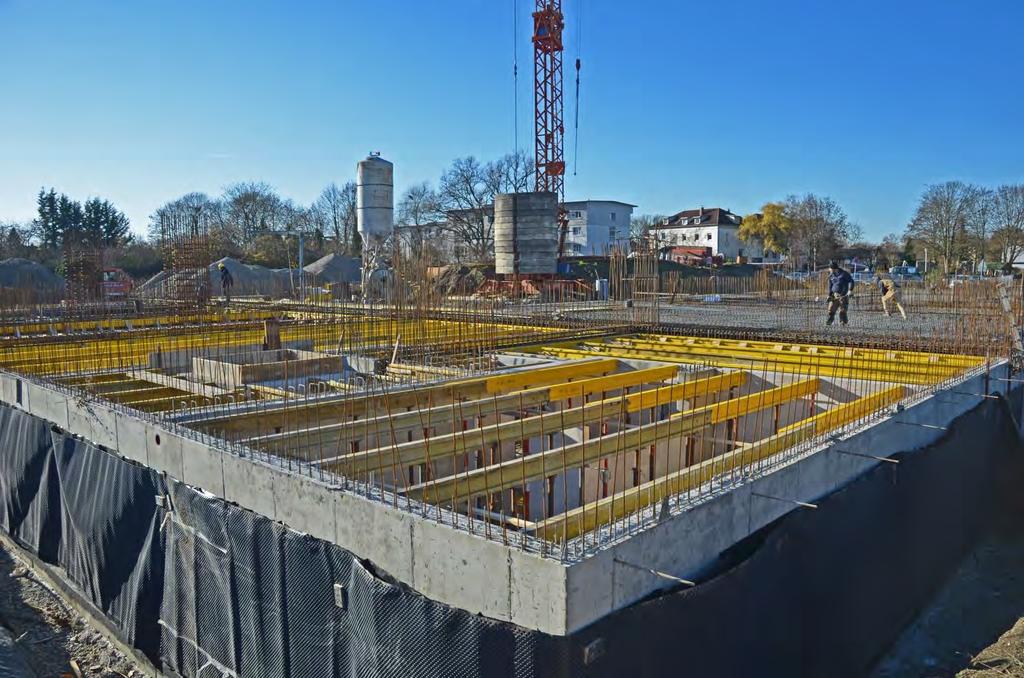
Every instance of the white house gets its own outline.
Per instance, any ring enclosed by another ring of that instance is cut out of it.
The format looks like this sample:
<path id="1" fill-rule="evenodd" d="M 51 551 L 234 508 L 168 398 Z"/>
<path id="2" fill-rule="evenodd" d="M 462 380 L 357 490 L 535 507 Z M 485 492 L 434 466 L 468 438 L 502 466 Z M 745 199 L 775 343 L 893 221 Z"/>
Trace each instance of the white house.
<path id="1" fill-rule="evenodd" d="M 739 228 L 743 218 L 723 208 L 702 208 L 682 211 L 667 218 L 660 224 L 652 227 L 652 233 L 656 238 L 660 246 L 672 246 L 705 247 L 710 248 L 713 255 L 734 261 L 741 256 L 754 263 L 776 262 L 780 260 L 777 254 L 770 251 L 766 253 L 762 243 L 758 240 L 744 241 L 739 236 Z"/>
<path id="2" fill-rule="evenodd" d="M 629 246 L 631 217 L 635 205 L 613 200 L 585 200 L 566 202 L 564 207 L 568 213 L 568 230 L 566 236 L 566 255 L 606 255 L 613 245 L 627 250 Z"/>

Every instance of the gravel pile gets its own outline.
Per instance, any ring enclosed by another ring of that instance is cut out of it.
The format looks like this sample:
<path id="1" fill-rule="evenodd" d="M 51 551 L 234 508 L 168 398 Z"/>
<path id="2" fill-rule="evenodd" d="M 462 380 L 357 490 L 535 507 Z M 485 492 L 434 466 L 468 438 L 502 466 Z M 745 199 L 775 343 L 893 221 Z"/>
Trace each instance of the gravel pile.
<path id="1" fill-rule="evenodd" d="M 38 263 L 21 258 L 10 258 L 0 261 L 0 287 L 21 288 L 40 290 L 47 289 L 58 289 L 64 286 L 64 280 L 48 268 Z"/>

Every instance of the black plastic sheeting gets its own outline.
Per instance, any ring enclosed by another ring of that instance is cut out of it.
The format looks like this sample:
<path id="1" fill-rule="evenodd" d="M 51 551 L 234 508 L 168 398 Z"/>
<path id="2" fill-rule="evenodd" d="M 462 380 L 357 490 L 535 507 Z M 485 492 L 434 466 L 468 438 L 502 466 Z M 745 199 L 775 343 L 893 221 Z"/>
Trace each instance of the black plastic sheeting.
<path id="1" fill-rule="evenodd" d="M 481 617 L 428 599 L 376 573 L 349 552 L 330 543 L 294 532 L 267 518 L 191 488 L 57 430 L 44 421 L 10 407 L 0 406 L 0 526 L 43 561 L 64 569 L 66 578 L 112 621 L 126 642 L 136 646 L 167 673 L 185 676 L 362 677 L 568 676 L 567 641 Z"/>
<path id="2" fill-rule="evenodd" d="M 0 405 L 0 526 L 45 562 L 63 568 L 65 577 L 106 615 L 124 638 L 169 674 L 187 676 L 445 677 L 674 676 L 860 676 L 938 587 L 1002 505 L 1003 489 L 1021 478 L 1021 446 L 1004 401 L 990 400 L 957 420 L 943 439 L 926 449 L 901 455 L 899 466 L 881 464 L 822 501 L 817 510 L 795 510 L 724 555 L 711 577 L 693 588 L 669 592 L 615 613 L 569 638 L 557 638 L 488 619 L 424 598 L 335 545 L 304 535 L 78 440 L 19 410 Z"/>
<path id="3" fill-rule="evenodd" d="M 1019 510 L 1019 482 L 1022 477 L 1022 447 L 1005 400 L 989 400 L 956 420 L 941 440 L 924 449 L 898 455 L 899 465 L 882 463 L 818 503 L 819 508 L 794 510 L 722 556 L 722 573 L 698 585 L 631 606 L 588 627 L 573 638 L 575 657 L 587 645 L 604 647 L 604 655 L 577 675 L 592 676 L 862 676 L 927 602 L 981 535 L 997 510 Z"/>

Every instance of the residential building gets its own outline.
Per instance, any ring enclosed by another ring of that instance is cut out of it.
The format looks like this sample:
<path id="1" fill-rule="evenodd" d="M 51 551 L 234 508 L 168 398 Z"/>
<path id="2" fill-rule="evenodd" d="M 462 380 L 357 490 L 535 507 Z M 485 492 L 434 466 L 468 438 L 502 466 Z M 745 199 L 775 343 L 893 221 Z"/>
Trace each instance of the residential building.
<path id="1" fill-rule="evenodd" d="M 703 208 L 681 211 L 667 218 L 660 224 L 653 227 L 652 232 L 660 246 L 709 247 L 713 255 L 722 257 L 728 261 L 734 261 L 740 256 L 754 263 L 765 263 L 776 262 L 780 260 L 776 253 L 764 250 L 763 244 L 758 240 L 745 241 L 739 237 L 739 228 L 742 222 L 742 217 L 722 208 Z"/>
<path id="2" fill-rule="evenodd" d="M 568 230 L 566 236 L 566 254 L 579 256 L 588 255 L 603 255 L 608 253 L 613 246 L 628 250 L 630 238 L 630 229 L 632 213 L 636 205 L 614 200 L 583 200 L 566 202 L 565 207 L 568 214 Z"/>

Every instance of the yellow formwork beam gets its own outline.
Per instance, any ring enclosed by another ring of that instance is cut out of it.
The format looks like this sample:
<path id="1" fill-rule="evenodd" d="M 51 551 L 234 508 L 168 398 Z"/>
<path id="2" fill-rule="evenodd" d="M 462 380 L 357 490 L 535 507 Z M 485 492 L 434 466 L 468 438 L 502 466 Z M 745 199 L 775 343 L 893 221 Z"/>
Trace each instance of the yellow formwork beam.
<path id="1" fill-rule="evenodd" d="M 853 401 L 835 407 L 796 423 L 782 428 L 779 432 L 785 432 L 809 425 L 813 426 L 815 434 L 822 434 L 864 418 L 884 407 L 899 402 L 906 394 L 907 389 L 903 386 L 897 385 L 870 394 Z"/>
<path id="2" fill-rule="evenodd" d="M 739 359 L 729 356 L 698 356 L 682 354 L 678 352 L 645 350 L 627 347 L 593 346 L 587 349 L 573 348 L 559 345 L 529 349 L 535 353 L 565 359 L 604 356 L 626 359 L 641 359 L 682 364 L 712 365 L 717 367 L 748 370 L 755 369 L 760 365 L 775 372 L 812 375 L 835 378 L 848 378 L 871 381 L 893 382 L 915 385 L 924 385 L 938 383 L 956 374 L 956 372 L 933 374 L 899 370 L 875 371 L 837 364 L 826 361 L 781 362 L 762 357 Z"/>
<path id="3" fill-rule="evenodd" d="M 234 347 L 262 343 L 263 325 L 250 325 L 246 327 L 218 327 L 214 326 L 157 331 L 128 332 L 116 337 L 89 338 L 65 337 L 49 337 L 39 340 L 4 340 L 0 345 L 0 367 L 18 372 L 47 375 L 146 367 L 150 354 L 158 352 L 194 351 L 197 356 L 213 357 Z M 549 334 L 557 329 L 447 321 L 372 321 L 320 325 L 296 324 L 282 326 L 281 332 L 282 342 L 312 341 L 316 350 L 334 350 L 345 344 L 367 346 L 368 337 L 378 337 L 381 346 L 393 344 L 399 334 L 406 343 L 427 344 L 439 341 L 451 342 L 454 335 L 462 343 Z"/>
<path id="4" fill-rule="evenodd" d="M 422 439 L 324 459 L 322 463 L 349 475 L 364 473 L 395 465 L 403 467 L 449 456 L 457 452 L 479 449 L 502 440 L 527 439 L 531 437 L 613 417 L 618 413 L 634 412 L 680 400 L 688 400 L 701 395 L 715 393 L 744 384 L 747 375 L 738 371 L 724 374 L 597 401 L 572 408 Z"/>
<path id="5" fill-rule="evenodd" d="M 669 420 L 656 421 L 623 431 L 529 455 L 409 487 L 405 491 L 405 495 L 433 503 L 445 503 L 520 486 L 529 481 L 560 473 L 567 468 L 575 468 L 602 458 L 671 438 L 689 435 L 711 425 L 711 413 L 705 409 L 682 413 Z"/>
<path id="6" fill-rule="evenodd" d="M 505 489 L 577 466 L 578 459 L 585 463 L 618 453 L 627 452 L 657 440 L 691 434 L 705 427 L 750 414 L 815 393 L 819 385 L 817 378 L 804 381 L 677 413 L 669 418 L 590 440 L 564 446 L 540 453 L 547 456 L 549 463 L 535 463 L 528 467 L 534 471 L 522 471 L 523 462 L 539 455 L 530 455 L 413 486 L 405 491 L 409 496 L 435 502 L 453 501 L 456 496 L 468 496 Z M 578 453 L 577 448 L 583 448 L 582 456 Z M 689 422 L 681 427 L 679 421 Z M 693 427 L 692 422 L 702 422 Z M 648 433 L 636 433 L 642 430 Z"/>
<path id="7" fill-rule="evenodd" d="M 715 347 L 725 351 L 735 350 L 794 353 L 829 358 L 877 360 L 895 360 L 905 363 L 918 362 L 953 367 L 969 368 L 984 363 L 984 357 L 952 354 L 941 354 L 915 351 L 808 344 L 786 342 L 722 339 L 701 337 L 635 334 L 635 340 L 671 345 L 707 347 Z"/>
<path id="8" fill-rule="evenodd" d="M 620 363 L 617 359 L 588 356 L 586 360 L 528 370 L 529 378 L 497 382 L 499 375 L 476 377 L 394 392 L 380 392 L 370 395 L 360 394 L 325 402 L 314 399 L 297 403 L 288 407 L 248 413 L 232 413 L 195 422 L 189 425 L 200 429 L 226 432 L 255 431 L 257 435 L 279 428 L 284 431 L 305 427 L 322 426 L 340 419 L 347 420 L 371 413 L 390 412 L 395 413 L 410 408 L 429 408 L 440 404 L 480 398 L 487 395 L 498 395 L 502 387 L 512 390 L 516 388 L 557 384 L 570 379 L 583 379 L 614 372 Z"/>
<path id="9" fill-rule="evenodd" d="M 601 392 L 608 392 L 639 385 L 661 382 L 678 374 L 678 366 L 668 366 L 636 370 L 564 383 L 549 387 L 544 386 L 473 400 L 463 401 L 454 409 L 449 403 L 412 411 L 384 414 L 359 420 L 317 425 L 280 433 L 241 439 L 239 443 L 259 447 L 273 445 L 277 449 L 292 443 L 311 445 L 330 444 L 347 435 L 363 438 L 383 432 L 402 431 L 411 428 L 430 428 L 460 417 L 492 416 L 498 412 L 522 409 L 576 397 L 580 398 Z"/>
<path id="10" fill-rule="evenodd" d="M 729 471 L 765 460 L 802 442 L 830 432 L 852 422 L 866 417 L 884 407 L 902 386 L 897 386 L 836 407 L 829 412 L 814 416 L 780 430 L 777 434 L 716 457 L 701 462 L 571 510 L 537 523 L 536 535 L 549 540 L 565 540 L 622 518 L 638 510 L 658 503 L 665 497 L 692 490 Z"/>
<path id="11" fill-rule="evenodd" d="M 813 366 L 825 369 L 859 371 L 869 374 L 898 376 L 904 374 L 927 377 L 939 376 L 941 380 L 984 362 L 981 358 L 976 363 L 968 365 L 948 365 L 939 363 L 901 362 L 896 351 L 887 356 L 854 356 L 846 357 L 797 351 L 741 349 L 720 346 L 674 345 L 668 343 L 639 341 L 628 338 L 621 338 L 609 343 L 585 342 L 583 346 L 600 349 L 606 347 L 657 353 L 666 352 L 672 355 L 684 355 L 715 362 L 724 360 L 741 361 L 749 367 L 750 362 L 762 362 L 785 369 Z M 893 380 L 889 377 L 883 380 Z"/>

